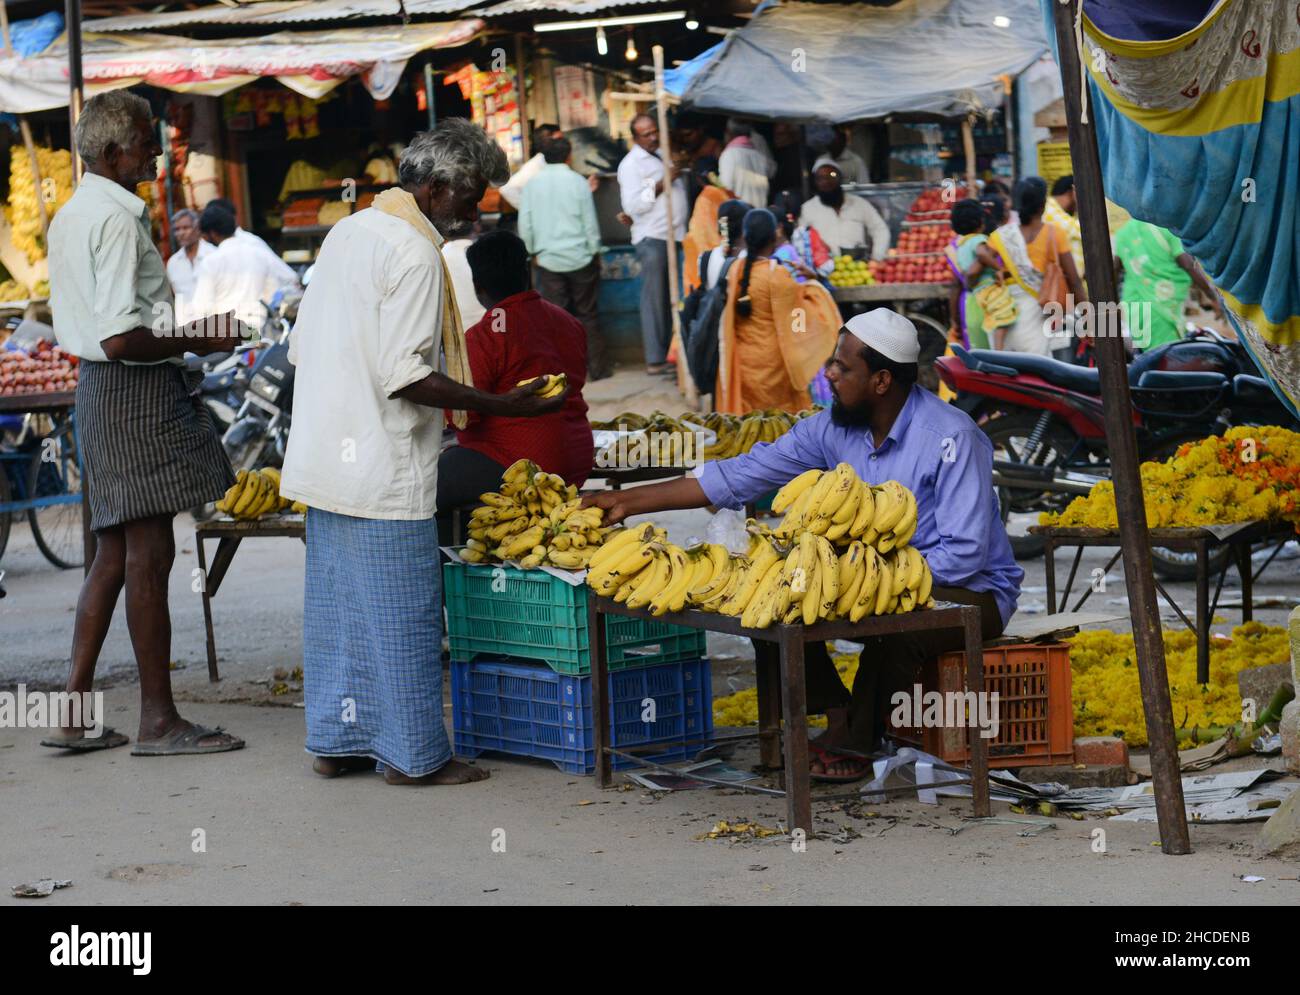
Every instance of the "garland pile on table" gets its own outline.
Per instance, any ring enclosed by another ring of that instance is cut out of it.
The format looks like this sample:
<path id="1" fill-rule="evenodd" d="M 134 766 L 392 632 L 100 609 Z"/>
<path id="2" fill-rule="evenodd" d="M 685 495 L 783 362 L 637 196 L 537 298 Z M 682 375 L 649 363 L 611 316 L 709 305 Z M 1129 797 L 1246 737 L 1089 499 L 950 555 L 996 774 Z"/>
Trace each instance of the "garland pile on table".
<path id="1" fill-rule="evenodd" d="M 1287 630 L 1252 621 L 1233 628 L 1231 639 L 1211 638 L 1210 683 L 1202 685 L 1196 681 L 1196 635 L 1188 630 L 1165 630 L 1163 634 L 1175 729 L 1188 735 L 1193 728 L 1228 726 L 1242 721 L 1242 704 L 1237 681 L 1239 670 L 1290 660 L 1290 651 Z M 1075 736 L 1113 735 L 1123 738 L 1131 746 L 1146 745 L 1147 737 L 1132 634 L 1098 630 L 1081 632 L 1070 640 Z M 1260 701 L 1256 707 L 1262 711 L 1266 703 Z"/>
<path id="2" fill-rule="evenodd" d="M 739 727 L 758 725 L 757 688 L 748 688 L 715 699 L 713 703 L 714 726 Z M 852 689 L 858 666 L 858 655 L 853 653 L 831 655 L 832 659 L 841 680 L 848 689 Z M 825 716 L 809 716 L 809 726 L 825 727 L 827 723 Z"/>
<path id="3" fill-rule="evenodd" d="M 1148 527 L 1203 526 L 1261 519 L 1289 521 L 1300 531 L 1300 434 L 1280 427 L 1237 426 L 1226 433 L 1182 446 L 1174 457 L 1163 463 L 1147 462 L 1140 467 Z M 1095 485 L 1087 496 L 1076 498 L 1060 513 L 1042 513 L 1039 524 L 1069 527 L 1087 526 L 1114 529 L 1117 523 L 1113 483 L 1105 480 Z"/>

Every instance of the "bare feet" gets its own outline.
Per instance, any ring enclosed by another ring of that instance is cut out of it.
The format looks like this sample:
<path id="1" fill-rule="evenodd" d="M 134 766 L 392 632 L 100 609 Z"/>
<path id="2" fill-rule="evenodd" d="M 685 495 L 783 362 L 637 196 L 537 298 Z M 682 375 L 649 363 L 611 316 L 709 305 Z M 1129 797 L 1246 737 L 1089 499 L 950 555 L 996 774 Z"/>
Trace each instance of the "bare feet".
<path id="1" fill-rule="evenodd" d="M 346 756 L 334 757 L 318 756 L 314 758 L 312 767 L 315 773 L 327 778 L 332 778 L 351 771 L 375 771 L 375 760 L 369 757 L 361 756 Z"/>
<path id="2" fill-rule="evenodd" d="M 410 777 L 390 767 L 385 770 L 385 779 L 388 784 L 420 786 L 465 784 L 484 780 L 489 777 L 489 772 L 485 769 L 475 767 L 453 759 L 435 772 L 415 778 Z"/>

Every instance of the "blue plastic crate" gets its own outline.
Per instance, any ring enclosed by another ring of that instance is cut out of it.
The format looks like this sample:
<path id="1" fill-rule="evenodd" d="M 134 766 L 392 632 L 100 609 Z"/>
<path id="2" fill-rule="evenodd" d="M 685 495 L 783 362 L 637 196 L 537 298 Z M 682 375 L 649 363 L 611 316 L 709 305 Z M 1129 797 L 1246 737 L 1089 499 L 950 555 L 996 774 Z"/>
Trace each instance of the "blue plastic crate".
<path id="1" fill-rule="evenodd" d="M 595 758 L 590 676 L 560 674 L 543 665 L 500 661 L 451 662 L 454 741 L 456 754 L 471 758 L 490 751 L 549 760 L 566 773 L 587 774 L 594 772 Z M 713 730 L 710 665 L 707 658 L 658 664 L 609 674 L 612 747 L 625 749 L 632 746 L 662 745 L 663 751 L 646 757 L 660 763 L 689 759 L 705 748 Z M 647 697 L 655 702 L 655 722 L 641 721 Z M 634 765 L 616 757 L 613 765 L 617 770 Z"/>

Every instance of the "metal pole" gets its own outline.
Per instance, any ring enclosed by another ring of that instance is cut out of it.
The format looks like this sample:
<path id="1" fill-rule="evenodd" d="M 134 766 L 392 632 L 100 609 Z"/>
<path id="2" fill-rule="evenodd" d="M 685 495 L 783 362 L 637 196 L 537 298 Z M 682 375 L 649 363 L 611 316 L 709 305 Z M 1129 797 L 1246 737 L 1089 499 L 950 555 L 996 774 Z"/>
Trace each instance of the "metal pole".
<path id="1" fill-rule="evenodd" d="M 961 122 L 961 132 L 964 154 L 966 161 L 966 175 L 967 197 L 975 197 L 976 161 L 976 154 L 971 121 L 972 115 L 968 114 Z"/>
<path id="2" fill-rule="evenodd" d="M 524 60 L 524 40 L 522 34 L 515 34 L 515 49 L 517 104 L 521 127 L 523 161 L 527 162 L 532 155 L 530 137 L 530 126 L 528 116 L 526 100 L 526 64 Z"/>
<path id="3" fill-rule="evenodd" d="M 1103 410 L 1109 450 L 1141 691 L 1150 747 L 1151 766 L 1162 849 L 1167 855 L 1191 853 L 1155 585 L 1152 570 L 1151 547 L 1141 484 L 1123 340 L 1109 328 L 1110 322 L 1100 322 L 1094 342 L 1103 396 L 1109 399 Z M 1099 300 L 1110 310 L 1117 298 L 1094 117 L 1083 123 L 1080 54 L 1075 46 L 1074 23 L 1079 0 L 1061 0 L 1052 4 L 1086 266 L 1089 277 L 1087 287 L 1096 315 Z"/>
<path id="4" fill-rule="evenodd" d="M 69 112 L 70 133 L 74 138 L 73 145 L 75 145 L 75 129 L 84 101 L 84 84 L 82 64 L 81 0 L 65 0 L 65 21 L 69 66 L 69 81 L 70 89 Z M 82 163 L 74 147 L 72 158 L 73 184 L 79 183 L 82 173 Z"/>
<path id="5" fill-rule="evenodd" d="M 435 129 L 437 122 L 434 93 L 433 89 L 434 83 L 434 74 L 431 62 L 425 62 L 424 69 L 424 82 L 426 97 L 426 107 L 428 119 L 428 129 L 431 131 Z"/>
<path id="6" fill-rule="evenodd" d="M 673 341 L 679 352 L 679 361 L 677 367 L 678 386 L 684 393 L 689 404 L 694 405 L 698 399 L 694 384 L 690 377 L 681 347 L 677 265 L 677 245 L 673 210 L 672 149 L 668 126 L 666 93 L 663 80 L 664 68 L 664 53 L 662 45 L 655 45 L 652 50 L 655 76 L 655 95 L 660 143 L 664 161 L 664 194 L 666 199 L 667 233 L 666 241 L 671 319 L 673 332 Z"/>

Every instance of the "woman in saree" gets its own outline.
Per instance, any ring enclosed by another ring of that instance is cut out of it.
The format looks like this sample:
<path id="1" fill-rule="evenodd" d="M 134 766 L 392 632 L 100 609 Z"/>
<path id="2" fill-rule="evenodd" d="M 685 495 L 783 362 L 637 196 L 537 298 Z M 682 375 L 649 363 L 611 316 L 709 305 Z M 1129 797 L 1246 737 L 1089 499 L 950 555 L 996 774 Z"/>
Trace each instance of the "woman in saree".
<path id="1" fill-rule="evenodd" d="M 1059 267 L 1065 286 L 1077 304 L 1086 300 L 1066 232 L 1042 219 L 1047 197 L 1047 184 L 1040 178 L 1031 176 L 1020 180 L 1015 186 L 1014 197 L 1017 216 L 996 230 L 989 238 L 988 245 L 1001 258 L 1007 277 L 1007 288 L 1016 307 L 1016 317 L 1013 324 L 995 334 L 993 348 L 1051 356 L 1054 346 L 1052 333 L 1057 331 L 1039 301 L 1045 279 L 1054 267 Z"/>
<path id="2" fill-rule="evenodd" d="M 718 159 L 711 156 L 701 156 L 692 167 L 695 180 L 701 188 L 694 205 L 683 242 L 683 281 L 684 293 L 688 294 L 703 282 L 699 269 L 699 261 L 702 254 L 718 246 L 722 241 L 718 227 L 720 206 L 732 198 L 732 194 L 719 184 L 717 177 Z"/>
<path id="3" fill-rule="evenodd" d="M 747 254 L 728 271 L 728 300 L 719 327 L 719 372 L 714 399 L 716 411 L 737 414 L 772 408 L 796 412 L 812 405 L 808 385 L 832 353 L 841 321 L 837 305 L 828 291 L 818 282 L 798 283 L 773 255 L 777 244 L 778 223 L 774 214 L 763 207 L 746 213 L 742 227 Z"/>

